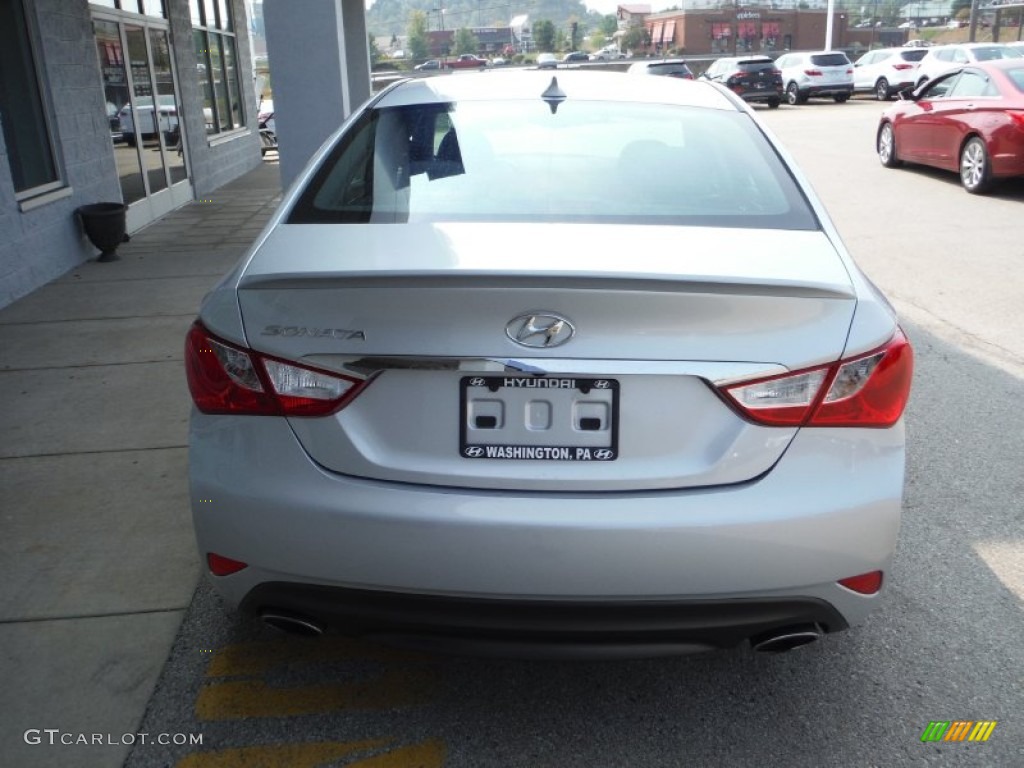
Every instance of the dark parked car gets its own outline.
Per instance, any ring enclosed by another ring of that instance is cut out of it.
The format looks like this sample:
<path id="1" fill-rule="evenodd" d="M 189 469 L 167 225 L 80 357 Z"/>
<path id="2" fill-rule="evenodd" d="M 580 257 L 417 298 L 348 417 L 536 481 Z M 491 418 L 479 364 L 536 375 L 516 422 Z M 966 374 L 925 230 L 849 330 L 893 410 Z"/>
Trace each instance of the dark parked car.
<path id="1" fill-rule="evenodd" d="M 997 179 L 1024 175 L 1024 59 L 1005 59 L 977 63 L 936 77 L 910 94 L 901 93 L 901 100 L 887 109 L 881 116 L 876 139 L 879 159 L 887 167 L 897 167 L 903 162 L 918 163 L 952 171 L 959 171 L 962 185 L 969 193 L 987 193 Z"/>
<path id="2" fill-rule="evenodd" d="M 752 56 L 719 58 L 700 77 L 724 85 L 746 101 L 754 103 L 766 103 L 771 108 L 777 108 L 783 99 L 783 82 L 780 70 L 776 66 L 774 60 L 767 56 L 756 55 Z"/>
<path id="3" fill-rule="evenodd" d="M 562 60 L 565 63 L 584 62 L 589 61 L 589 54 L 581 51 L 573 51 L 565 55 Z"/>

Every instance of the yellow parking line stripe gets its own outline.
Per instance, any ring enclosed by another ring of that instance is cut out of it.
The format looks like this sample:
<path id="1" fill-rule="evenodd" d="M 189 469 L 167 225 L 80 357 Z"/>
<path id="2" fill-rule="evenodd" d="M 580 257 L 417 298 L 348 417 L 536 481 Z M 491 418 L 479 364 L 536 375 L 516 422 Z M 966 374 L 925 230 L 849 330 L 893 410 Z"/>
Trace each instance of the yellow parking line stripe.
<path id="1" fill-rule="evenodd" d="M 324 742 L 246 747 L 190 754 L 177 763 L 176 768 L 279 768 L 284 765 L 290 768 L 313 768 L 343 756 L 384 746 L 389 740 L 367 740 L 356 742 Z"/>
<path id="2" fill-rule="evenodd" d="M 287 640 L 231 644 L 218 649 L 211 659 L 206 672 L 206 677 L 249 676 L 260 676 L 276 667 L 301 663 L 347 660 L 386 661 L 418 661 L 429 657 L 407 652 L 394 650 L 346 638 L 291 638 Z"/>
<path id="3" fill-rule="evenodd" d="M 418 744 L 399 748 L 386 753 L 365 759 L 350 764 L 345 768 L 443 768 L 446 751 L 443 743 L 436 740 L 431 740 Z"/>
<path id="4" fill-rule="evenodd" d="M 337 683 L 290 687 L 273 687 L 261 681 L 242 680 L 207 683 L 201 690 L 196 701 L 195 710 L 197 718 L 204 721 L 259 717 L 280 717 L 359 709 L 378 710 L 413 706 L 423 703 L 433 686 L 433 675 L 421 668 L 407 669 L 385 669 L 381 674 L 365 679 Z"/>

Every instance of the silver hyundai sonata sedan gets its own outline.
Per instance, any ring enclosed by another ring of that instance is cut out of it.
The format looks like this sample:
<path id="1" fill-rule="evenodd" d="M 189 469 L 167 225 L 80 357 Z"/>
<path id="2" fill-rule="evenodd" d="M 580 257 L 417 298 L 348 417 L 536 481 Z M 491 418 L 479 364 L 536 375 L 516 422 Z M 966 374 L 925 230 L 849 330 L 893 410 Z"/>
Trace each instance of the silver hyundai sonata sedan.
<path id="1" fill-rule="evenodd" d="M 611 655 L 671 654 L 751 643 L 756 650 L 785 651 L 861 621 L 880 601 L 894 553 L 904 480 L 904 411 L 912 376 L 912 351 L 889 304 L 853 263 L 824 209 L 782 148 L 741 100 L 714 84 L 611 73 L 520 71 L 399 81 L 358 109 L 313 159 L 245 258 L 207 296 L 186 341 L 187 375 L 194 403 L 190 435 L 190 484 L 198 546 L 215 588 L 227 603 L 279 627 L 315 633 L 329 628 L 409 645 L 476 653 Z"/>

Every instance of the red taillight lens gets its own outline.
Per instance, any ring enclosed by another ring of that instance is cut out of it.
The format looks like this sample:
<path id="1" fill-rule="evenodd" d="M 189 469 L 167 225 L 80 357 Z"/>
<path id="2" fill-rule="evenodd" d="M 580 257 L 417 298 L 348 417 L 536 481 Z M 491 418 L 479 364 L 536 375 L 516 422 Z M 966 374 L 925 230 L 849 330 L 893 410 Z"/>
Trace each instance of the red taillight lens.
<path id="1" fill-rule="evenodd" d="M 269 357 L 222 340 L 209 333 L 201 323 L 196 322 L 188 333 L 185 352 L 186 372 L 190 391 L 197 408 L 204 413 L 226 413 L 244 415 L 321 416 L 333 413 L 347 405 L 368 381 L 314 369 Z"/>
<path id="2" fill-rule="evenodd" d="M 903 63 L 898 63 L 893 65 L 893 69 L 900 71 L 908 70 L 913 68 L 913 64 Z"/>
<path id="3" fill-rule="evenodd" d="M 1024 129 L 1024 111 L 1007 110 L 1006 113 L 1011 120 L 1011 121 L 1017 128 Z"/>
<path id="4" fill-rule="evenodd" d="M 728 386 L 721 390 L 742 415 L 754 422 L 770 426 L 888 427 L 896 423 L 902 414 L 909 396 L 913 367 L 912 349 L 904 334 L 899 329 L 888 344 L 870 353 L 816 368 Z"/>
<path id="5" fill-rule="evenodd" d="M 869 595 L 877 594 L 881 588 L 883 580 L 883 571 L 874 571 L 871 572 L 839 580 L 840 585 L 860 594 Z"/>
<path id="6" fill-rule="evenodd" d="M 239 561 L 214 553 L 207 553 L 207 562 L 210 572 L 217 576 L 225 576 L 230 575 L 248 567 L 246 563 Z"/>
<path id="7" fill-rule="evenodd" d="M 823 76 L 823 72 L 819 70 L 813 69 L 808 69 L 804 71 L 806 75 L 814 77 L 818 77 Z"/>

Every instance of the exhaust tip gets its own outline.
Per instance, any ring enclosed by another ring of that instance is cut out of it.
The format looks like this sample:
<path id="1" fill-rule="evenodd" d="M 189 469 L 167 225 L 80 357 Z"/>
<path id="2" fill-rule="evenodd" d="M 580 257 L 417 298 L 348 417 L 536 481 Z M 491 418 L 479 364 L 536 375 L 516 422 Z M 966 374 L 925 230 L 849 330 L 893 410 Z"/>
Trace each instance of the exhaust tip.
<path id="1" fill-rule="evenodd" d="M 273 611 L 264 611 L 260 617 L 264 624 L 275 629 L 289 634 L 308 637 L 320 636 L 324 634 L 324 626 L 312 620 L 285 613 Z"/>
<path id="2" fill-rule="evenodd" d="M 798 647 L 815 642 L 824 634 L 820 626 L 816 624 L 805 624 L 776 629 L 751 638 L 750 642 L 753 650 L 760 653 L 783 653 Z"/>

